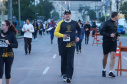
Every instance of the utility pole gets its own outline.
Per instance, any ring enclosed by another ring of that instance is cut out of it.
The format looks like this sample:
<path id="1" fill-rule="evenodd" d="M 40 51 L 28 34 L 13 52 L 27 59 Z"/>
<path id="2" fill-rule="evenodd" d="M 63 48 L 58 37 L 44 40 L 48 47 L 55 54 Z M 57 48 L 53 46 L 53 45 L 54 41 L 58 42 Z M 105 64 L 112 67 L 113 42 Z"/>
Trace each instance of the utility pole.
<path id="1" fill-rule="evenodd" d="M 12 5 L 12 0 L 8 0 L 8 19 L 12 24 L 12 17 L 13 19 L 12 10 L 13 12 Z"/>
<path id="2" fill-rule="evenodd" d="M 116 1 L 117 5 L 117 13 L 119 9 L 119 0 Z"/>
<path id="3" fill-rule="evenodd" d="M 20 5 L 20 0 L 18 0 L 18 9 L 19 13 L 18 18 L 18 30 L 20 33 L 21 23 L 20 25 L 21 20 L 21 16 Z"/>

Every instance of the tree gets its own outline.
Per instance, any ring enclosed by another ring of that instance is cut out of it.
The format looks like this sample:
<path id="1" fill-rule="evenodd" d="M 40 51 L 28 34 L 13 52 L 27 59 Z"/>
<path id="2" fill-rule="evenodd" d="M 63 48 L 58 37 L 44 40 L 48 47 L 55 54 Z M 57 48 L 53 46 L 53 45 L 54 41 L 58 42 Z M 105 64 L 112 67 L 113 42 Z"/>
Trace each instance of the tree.
<path id="1" fill-rule="evenodd" d="M 41 15 L 44 16 L 45 16 L 45 20 L 49 20 L 47 19 L 51 18 L 51 14 L 50 13 L 54 8 L 53 4 L 51 4 L 53 3 L 48 1 L 48 0 L 40 0 L 40 3 L 39 4 L 43 6 L 43 10 L 41 11 L 45 11 L 42 13 L 45 13 Z M 40 11 L 39 10 L 39 12 L 40 12 Z"/>
<path id="2" fill-rule="evenodd" d="M 93 10 L 89 10 L 87 14 L 88 15 L 89 15 L 91 20 L 96 20 L 96 14 Z"/>
<path id="3" fill-rule="evenodd" d="M 127 20 L 127 1 L 125 2 L 124 3 L 120 5 L 120 13 L 121 13 L 125 15 L 126 22 Z"/>
<path id="4" fill-rule="evenodd" d="M 20 0 L 21 8 L 21 19 L 23 20 L 27 20 L 25 19 L 30 18 L 32 20 L 36 18 L 35 11 L 35 5 L 33 4 L 34 2 L 34 0 Z M 17 17 L 18 17 L 18 0 L 13 0 L 13 15 Z"/>
<path id="5" fill-rule="evenodd" d="M 52 17 L 54 20 L 58 20 L 59 18 L 59 13 L 55 11 L 52 13 Z"/>

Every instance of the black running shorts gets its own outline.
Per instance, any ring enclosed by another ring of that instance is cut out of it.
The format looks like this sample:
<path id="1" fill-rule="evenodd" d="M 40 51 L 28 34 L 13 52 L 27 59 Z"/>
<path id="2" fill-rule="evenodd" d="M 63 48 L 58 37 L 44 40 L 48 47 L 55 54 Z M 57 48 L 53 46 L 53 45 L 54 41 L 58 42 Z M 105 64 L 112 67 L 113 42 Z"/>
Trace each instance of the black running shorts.
<path id="1" fill-rule="evenodd" d="M 117 41 L 103 41 L 103 45 L 102 43 L 103 49 L 103 53 L 104 55 L 109 53 L 110 52 L 116 52 L 117 45 Z"/>

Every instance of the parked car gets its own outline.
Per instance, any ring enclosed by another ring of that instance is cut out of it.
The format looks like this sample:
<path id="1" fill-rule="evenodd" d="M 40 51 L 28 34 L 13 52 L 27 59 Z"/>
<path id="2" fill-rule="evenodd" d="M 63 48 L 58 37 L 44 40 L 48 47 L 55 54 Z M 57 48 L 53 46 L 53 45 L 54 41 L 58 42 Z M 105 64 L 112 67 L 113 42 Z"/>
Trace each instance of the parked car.
<path id="1" fill-rule="evenodd" d="M 118 32 L 120 34 L 125 34 L 125 27 L 122 25 L 118 25 L 117 33 Z"/>

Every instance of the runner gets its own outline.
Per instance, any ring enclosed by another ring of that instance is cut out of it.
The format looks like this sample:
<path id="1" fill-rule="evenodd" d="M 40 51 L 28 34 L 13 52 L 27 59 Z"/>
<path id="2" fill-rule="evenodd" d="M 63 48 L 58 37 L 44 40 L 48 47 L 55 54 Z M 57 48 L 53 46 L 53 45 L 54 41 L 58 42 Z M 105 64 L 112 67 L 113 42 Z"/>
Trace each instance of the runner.
<path id="1" fill-rule="evenodd" d="M 72 20 L 71 19 L 71 12 L 70 10 L 66 10 L 65 13 L 65 20 L 58 23 L 58 24 L 54 33 L 55 36 L 61 38 L 60 41 L 60 47 L 59 47 L 61 50 L 60 49 L 61 53 L 60 51 L 61 57 L 61 69 L 63 80 L 67 82 L 68 83 L 70 83 L 73 75 L 73 71 L 74 67 L 73 68 L 74 62 L 74 56 L 75 46 L 75 40 L 77 43 L 78 42 L 81 34 L 81 29 L 78 24 L 78 23 Z M 78 38 L 77 36 L 76 41 L 75 38 L 75 30 L 77 29 L 79 33 L 78 34 Z"/>
<path id="2" fill-rule="evenodd" d="M 11 68 L 13 63 L 14 57 L 13 47 L 14 48 L 18 48 L 18 43 L 16 37 L 16 33 L 18 32 L 13 24 L 12 26 L 11 23 L 7 20 L 6 20 L 2 22 L 1 26 L 0 41 L 0 84 L 2 84 L 2 79 L 4 71 L 4 63 L 5 65 L 5 70 L 6 84 L 10 84 L 11 82 Z"/>
<path id="3" fill-rule="evenodd" d="M 33 32 L 34 37 L 34 41 L 37 41 L 37 38 L 38 26 L 36 19 L 33 24 L 34 28 L 34 34 Z"/>
<path id="4" fill-rule="evenodd" d="M 40 21 L 40 23 L 38 28 L 39 30 L 39 35 L 42 37 L 43 25 Z"/>
<path id="5" fill-rule="evenodd" d="M 50 32 L 51 40 L 51 44 L 53 44 L 54 32 L 56 25 L 56 24 L 52 18 L 51 23 L 49 23 L 51 28 L 52 27 L 53 27 L 51 31 Z"/>
<path id="6" fill-rule="evenodd" d="M 31 51 L 31 48 L 32 36 L 33 31 L 34 33 L 34 28 L 32 24 L 30 24 L 30 19 L 27 19 L 26 22 L 27 23 L 23 26 L 22 30 L 24 33 L 24 37 L 25 49 L 25 53 L 27 56 L 28 52 L 28 50 L 30 55 Z"/>
<path id="7" fill-rule="evenodd" d="M 79 42 L 76 42 L 76 46 L 77 54 L 79 53 L 79 50 L 81 54 L 81 47 L 82 41 L 84 37 L 84 32 L 83 23 L 82 25 L 81 20 L 79 20 L 78 23 L 80 27 L 82 32 L 81 35 Z M 78 35 L 78 31 L 76 29 L 76 33 L 75 37 L 76 39 Z"/>
<path id="8" fill-rule="evenodd" d="M 113 12 L 111 16 L 111 19 L 105 22 L 103 27 L 100 33 L 103 35 L 103 55 L 104 53 L 103 62 L 103 66 L 102 77 L 106 77 L 106 66 L 107 62 L 108 54 L 111 53 L 110 66 L 109 77 L 115 77 L 114 73 L 113 75 L 113 70 L 115 62 L 115 58 L 117 45 L 117 40 L 120 40 L 120 36 L 117 31 L 117 26 L 119 25 L 115 22 L 118 20 L 118 13 L 117 12 Z"/>
<path id="9" fill-rule="evenodd" d="M 91 27 L 88 21 L 87 22 L 84 27 L 85 33 L 85 44 L 88 44 L 89 40 L 90 29 Z"/>

